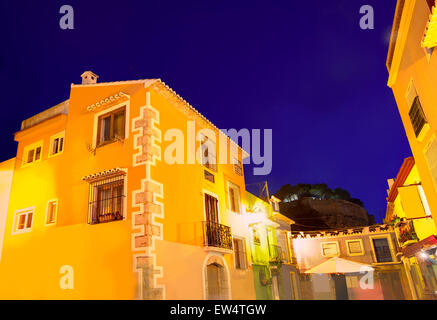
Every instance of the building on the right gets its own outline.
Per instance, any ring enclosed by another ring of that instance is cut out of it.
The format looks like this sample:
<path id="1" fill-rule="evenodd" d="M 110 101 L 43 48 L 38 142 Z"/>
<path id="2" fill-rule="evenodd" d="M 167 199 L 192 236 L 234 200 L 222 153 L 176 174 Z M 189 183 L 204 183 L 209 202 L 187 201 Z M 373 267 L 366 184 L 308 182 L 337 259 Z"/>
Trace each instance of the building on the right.
<path id="1" fill-rule="evenodd" d="M 392 88 L 407 136 L 421 180 L 421 185 L 428 201 L 430 212 L 436 223 L 437 211 L 437 107 L 437 26 L 437 15 L 436 0 L 398 0 L 392 30 L 386 65 L 389 72 L 388 86 Z"/>
<path id="2" fill-rule="evenodd" d="M 400 249 L 398 254 L 405 267 L 407 277 L 412 299 L 437 299 L 437 266 L 433 256 L 436 252 L 437 248 L 436 227 L 432 218 L 427 198 L 423 190 L 419 173 L 413 157 L 410 157 L 405 159 L 395 179 L 389 179 L 388 182 L 389 187 L 387 201 L 386 223 L 394 226 L 397 242 Z"/>

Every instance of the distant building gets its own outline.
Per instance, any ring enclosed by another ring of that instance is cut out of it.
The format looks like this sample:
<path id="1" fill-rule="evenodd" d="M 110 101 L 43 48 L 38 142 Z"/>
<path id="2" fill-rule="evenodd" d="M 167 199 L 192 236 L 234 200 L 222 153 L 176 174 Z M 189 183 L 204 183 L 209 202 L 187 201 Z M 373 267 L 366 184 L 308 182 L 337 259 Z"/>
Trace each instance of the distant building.
<path id="1" fill-rule="evenodd" d="M 248 218 L 248 224 L 250 232 L 252 236 L 249 242 L 250 246 L 252 267 L 253 270 L 256 298 L 262 300 L 295 300 L 300 299 L 299 280 L 298 273 L 290 236 L 290 225 L 294 222 L 279 213 L 278 199 L 272 197 L 269 203 L 264 199 L 259 198 L 246 191 L 246 195 Z"/>
<path id="2" fill-rule="evenodd" d="M 408 282 L 403 265 L 397 255 L 398 251 L 395 232 L 391 226 L 385 225 L 376 225 L 376 226 L 313 232 L 292 232 L 293 245 L 301 277 L 301 289 L 304 299 L 325 300 L 346 299 L 355 300 L 410 299 L 410 292 Z"/>

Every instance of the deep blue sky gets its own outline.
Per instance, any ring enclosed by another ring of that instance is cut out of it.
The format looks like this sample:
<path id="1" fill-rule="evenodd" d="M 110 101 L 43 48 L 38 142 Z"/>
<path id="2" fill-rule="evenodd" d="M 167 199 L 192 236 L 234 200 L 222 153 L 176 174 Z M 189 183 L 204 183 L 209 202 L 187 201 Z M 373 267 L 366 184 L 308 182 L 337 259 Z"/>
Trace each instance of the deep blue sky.
<path id="1" fill-rule="evenodd" d="M 273 171 L 267 178 L 272 191 L 287 183 L 326 183 L 332 188 L 341 187 L 349 190 L 352 196 L 361 199 L 369 212 L 381 217 L 385 215 L 386 179 L 395 176 L 404 158 L 410 155 L 410 150 L 392 92 L 386 85 L 388 75 L 385 64 L 389 36 L 395 8 L 396 0 L 270 1 L 116 1 L 1 1 L 0 6 L 0 89 L 3 112 L 0 122 L 1 149 L 0 161 L 14 156 L 16 147 L 12 133 L 19 129 L 20 121 L 68 98 L 70 83 L 80 83 L 80 73 L 89 69 L 99 74 L 101 82 L 145 78 L 161 78 L 220 128 L 273 128 Z M 59 8 L 64 4 L 72 5 L 75 11 L 75 30 L 59 29 Z M 362 31 L 359 27 L 359 8 L 363 5 L 372 5 L 375 11 L 375 29 Z M 253 177 L 247 174 L 247 183 L 265 181 L 267 177 Z"/>

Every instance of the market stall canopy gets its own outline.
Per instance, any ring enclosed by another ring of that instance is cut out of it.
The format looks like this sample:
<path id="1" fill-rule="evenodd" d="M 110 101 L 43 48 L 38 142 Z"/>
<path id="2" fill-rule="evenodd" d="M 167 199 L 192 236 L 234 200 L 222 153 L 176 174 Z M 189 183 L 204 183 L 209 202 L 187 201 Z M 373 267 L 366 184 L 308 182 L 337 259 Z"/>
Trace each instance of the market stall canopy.
<path id="1" fill-rule="evenodd" d="M 369 265 L 360 263 L 344 259 L 338 257 L 334 257 L 304 272 L 306 273 L 325 274 L 350 273 L 357 273 L 361 272 L 375 270 Z"/>

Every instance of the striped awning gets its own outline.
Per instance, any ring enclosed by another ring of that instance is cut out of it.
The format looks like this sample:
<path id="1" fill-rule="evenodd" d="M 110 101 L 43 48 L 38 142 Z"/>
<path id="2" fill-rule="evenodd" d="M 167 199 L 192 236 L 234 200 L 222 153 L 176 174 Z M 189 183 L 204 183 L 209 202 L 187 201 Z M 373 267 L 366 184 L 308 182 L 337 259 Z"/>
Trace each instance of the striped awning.
<path id="1" fill-rule="evenodd" d="M 430 49 L 437 46 L 437 7 L 435 4 L 432 8 L 432 11 L 426 29 L 425 35 L 422 43 L 422 47 L 426 47 L 426 48 Z"/>
<path id="2" fill-rule="evenodd" d="M 126 173 L 125 169 L 119 168 L 114 168 L 112 169 L 103 171 L 82 177 L 82 180 L 87 181 L 92 181 L 105 178 L 119 175 L 126 174 Z"/>

